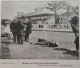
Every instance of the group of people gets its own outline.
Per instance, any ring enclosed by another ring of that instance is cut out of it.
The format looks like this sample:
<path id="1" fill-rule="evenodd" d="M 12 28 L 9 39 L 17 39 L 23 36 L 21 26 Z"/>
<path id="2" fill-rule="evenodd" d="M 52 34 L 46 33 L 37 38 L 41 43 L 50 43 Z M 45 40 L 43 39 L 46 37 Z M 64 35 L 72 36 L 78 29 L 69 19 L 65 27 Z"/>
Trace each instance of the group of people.
<path id="1" fill-rule="evenodd" d="M 10 29 L 13 35 L 13 40 L 14 42 L 18 41 L 18 44 L 23 44 L 23 41 L 27 41 L 27 43 L 29 39 L 29 35 L 32 31 L 32 22 L 30 18 L 23 18 L 25 17 L 21 18 L 13 19 L 13 20 L 10 25 Z M 25 37 L 24 38 L 24 36 L 25 36 Z"/>

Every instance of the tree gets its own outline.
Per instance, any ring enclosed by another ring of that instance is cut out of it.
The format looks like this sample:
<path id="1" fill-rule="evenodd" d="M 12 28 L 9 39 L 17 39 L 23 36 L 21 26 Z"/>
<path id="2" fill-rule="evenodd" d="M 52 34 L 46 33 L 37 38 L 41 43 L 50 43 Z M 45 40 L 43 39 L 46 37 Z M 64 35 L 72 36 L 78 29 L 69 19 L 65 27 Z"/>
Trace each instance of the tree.
<path id="1" fill-rule="evenodd" d="M 49 3 L 47 3 L 48 5 L 46 8 L 52 11 L 54 11 L 55 20 L 55 24 L 57 24 L 57 20 L 56 22 L 57 18 L 57 10 L 61 9 L 59 8 L 66 9 L 68 11 L 70 9 L 66 8 L 70 6 L 69 5 L 66 1 L 53 1 Z"/>
<path id="2" fill-rule="evenodd" d="M 75 6 L 74 10 L 78 11 L 79 13 L 79 6 Z"/>

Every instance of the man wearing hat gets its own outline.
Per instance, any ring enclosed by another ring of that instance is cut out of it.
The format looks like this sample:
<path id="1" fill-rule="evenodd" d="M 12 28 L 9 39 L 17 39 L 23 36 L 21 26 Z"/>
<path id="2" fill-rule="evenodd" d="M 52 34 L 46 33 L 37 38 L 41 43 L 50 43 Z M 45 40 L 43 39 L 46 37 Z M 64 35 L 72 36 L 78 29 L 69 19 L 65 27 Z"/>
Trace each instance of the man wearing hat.
<path id="1" fill-rule="evenodd" d="M 74 42 L 76 46 L 76 51 L 80 50 L 79 49 L 79 12 L 78 11 L 74 11 L 74 15 L 71 20 L 71 26 L 73 31 L 75 35 L 75 41 Z"/>
<path id="2" fill-rule="evenodd" d="M 22 18 L 18 18 L 18 23 L 17 21 L 18 27 L 17 28 L 18 32 L 17 36 L 18 42 L 18 44 L 23 44 L 23 36 L 24 30 L 23 19 Z"/>
<path id="3" fill-rule="evenodd" d="M 13 41 L 16 42 L 17 34 L 17 25 L 18 27 L 17 22 L 18 20 L 17 19 L 13 19 L 13 20 L 10 25 L 10 28 L 13 35 Z"/>

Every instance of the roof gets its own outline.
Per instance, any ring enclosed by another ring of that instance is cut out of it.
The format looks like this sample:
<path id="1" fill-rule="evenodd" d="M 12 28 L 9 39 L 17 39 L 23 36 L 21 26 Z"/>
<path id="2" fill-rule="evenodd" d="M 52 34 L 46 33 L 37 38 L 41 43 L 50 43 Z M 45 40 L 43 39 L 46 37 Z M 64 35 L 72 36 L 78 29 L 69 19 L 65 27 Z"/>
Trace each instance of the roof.
<path id="1" fill-rule="evenodd" d="M 54 13 L 55 12 L 45 9 L 42 11 L 38 12 L 34 12 L 26 14 L 23 14 L 23 16 L 34 16 L 45 15 L 53 15 Z"/>

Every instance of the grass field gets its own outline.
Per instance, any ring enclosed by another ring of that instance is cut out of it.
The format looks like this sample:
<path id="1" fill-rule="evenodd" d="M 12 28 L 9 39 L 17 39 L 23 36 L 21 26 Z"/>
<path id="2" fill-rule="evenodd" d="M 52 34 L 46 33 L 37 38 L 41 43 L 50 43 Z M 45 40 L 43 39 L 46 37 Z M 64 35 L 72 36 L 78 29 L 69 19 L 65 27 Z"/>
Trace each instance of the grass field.
<path id="1" fill-rule="evenodd" d="M 36 42 L 38 42 L 38 38 L 40 38 L 44 39 L 45 37 L 45 33 L 42 31 L 32 31 L 32 34 L 31 32 L 29 42 L 24 42 L 24 44 L 22 45 L 18 45 L 17 43 L 13 43 L 12 44 L 12 39 L 10 44 L 9 42 L 9 45 L 5 45 L 3 43 L 2 42 L 3 48 L 2 49 L 6 47 L 7 46 L 9 47 L 7 47 L 9 51 L 6 52 L 10 55 L 6 58 L 17 59 L 51 59 L 55 60 L 58 59 L 56 60 L 60 59 L 61 60 L 65 59 L 68 60 L 66 59 L 71 60 L 79 59 L 79 53 L 73 51 L 77 50 L 75 48 L 75 44 L 74 43 L 75 37 L 73 33 L 61 32 L 52 32 L 48 31 L 47 34 L 47 40 L 52 41 L 54 44 L 54 42 L 58 42 L 58 47 L 46 47 L 48 46 L 44 47 L 41 45 L 35 45 Z M 3 58 L 5 58 L 7 57 L 3 55 Z M 4 52 L 1 53 L 4 54 Z M 31 43 L 33 44 L 30 44 Z"/>

